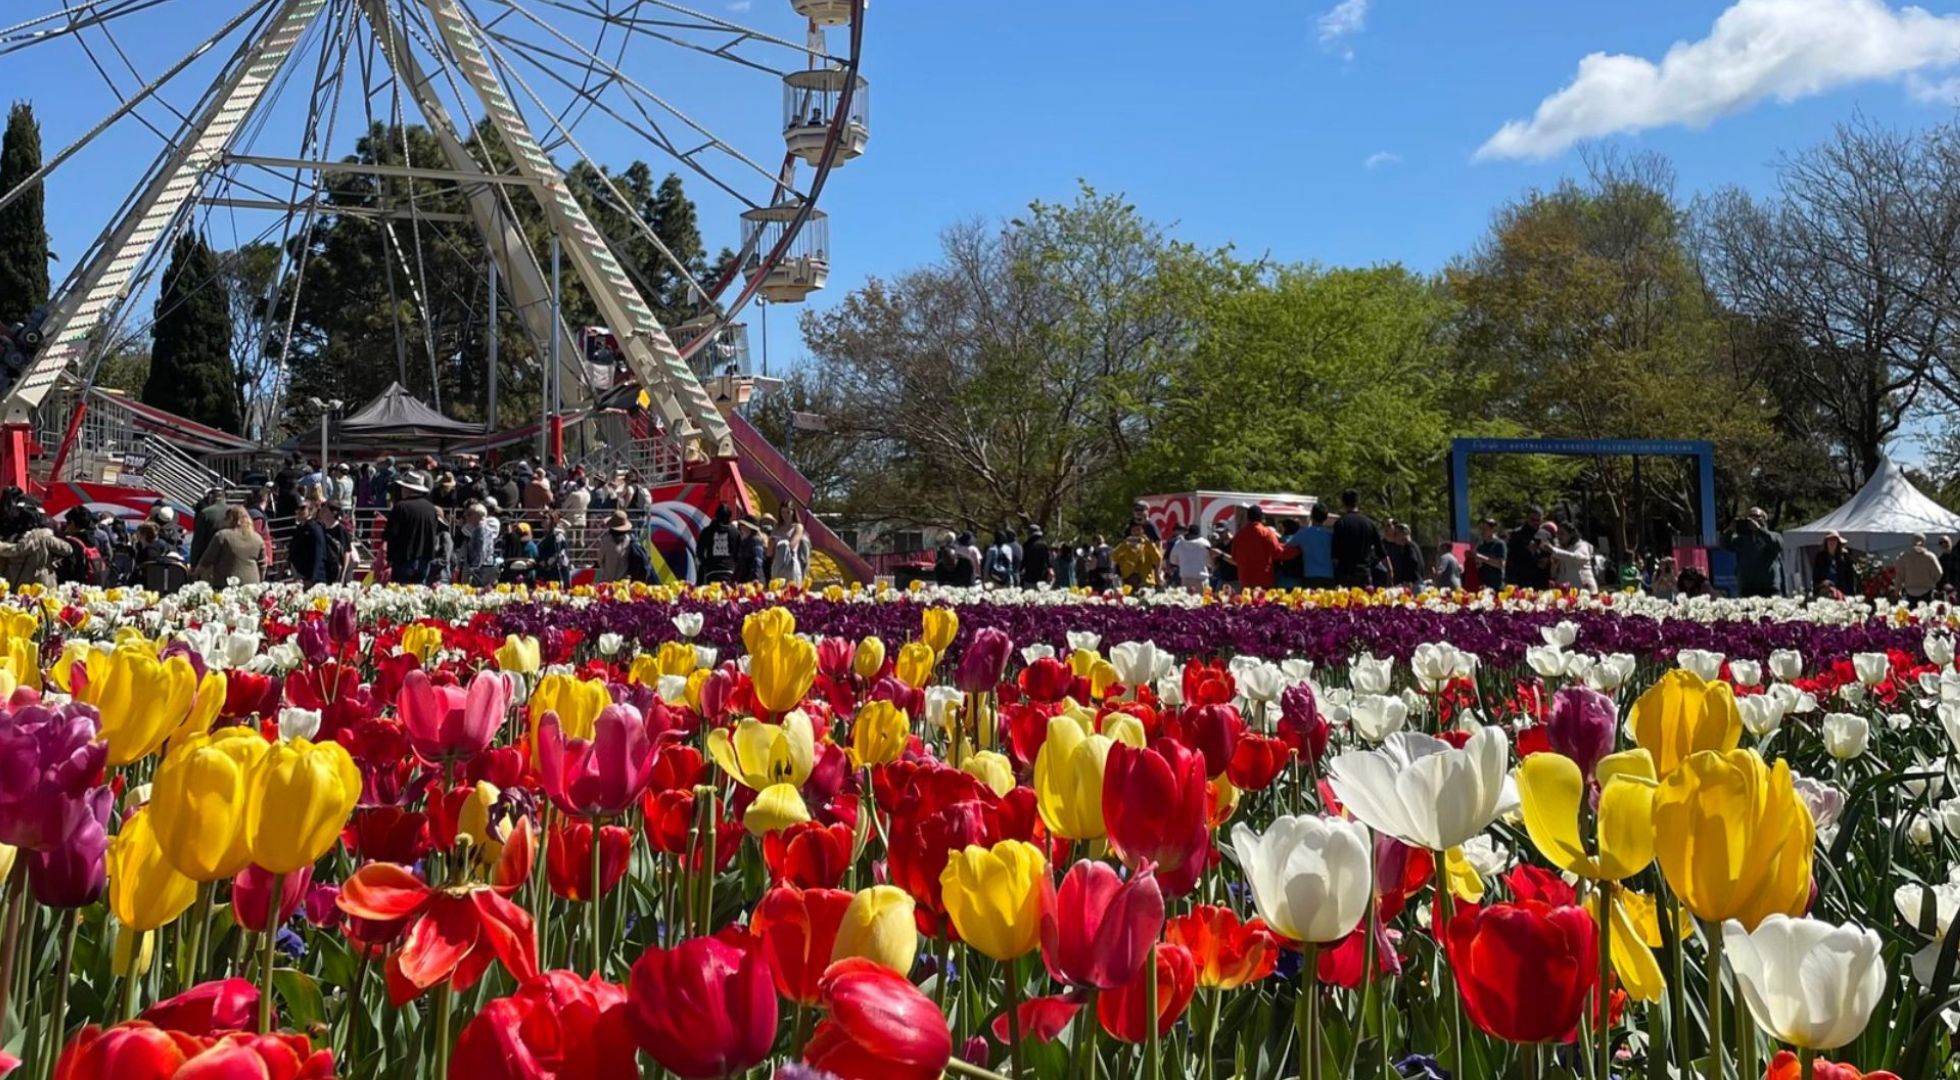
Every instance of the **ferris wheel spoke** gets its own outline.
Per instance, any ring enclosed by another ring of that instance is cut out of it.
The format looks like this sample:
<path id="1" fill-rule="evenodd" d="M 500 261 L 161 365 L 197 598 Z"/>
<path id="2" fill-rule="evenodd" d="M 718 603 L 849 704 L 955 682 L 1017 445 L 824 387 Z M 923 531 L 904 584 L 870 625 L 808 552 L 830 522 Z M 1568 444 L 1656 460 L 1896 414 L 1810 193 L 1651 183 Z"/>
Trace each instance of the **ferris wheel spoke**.
<path id="1" fill-rule="evenodd" d="M 106 25 L 113 20 L 170 2 L 166 0 L 76 0 L 55 11 L 10 26 L 0 27 L 0 56 L 35 45 L 79 34 L 82 30 Z"/>
<path id="2" fill-rule="evenodd" d="M 703 34 L 728 34 L 734 36 L 720 48 L 727 49 L 749 41 L 789 51 L 800 58 L 809 56 L 809 42 L 787 39 L 752 28 L 735 21 L 708 14 L 665 0 L 635 0 L 630 10 L 636 14 L 591 10 L 580 11 L 565 0 L 536 0 L 541 4 L 621 27 L 646 36 L 658 36 L 673 43 L 707 52 L 716 52 L 683 39 L 674 39 L 663 31 L 692 31 Z M 684 18 L 664 18 L 643 16 L 635 13 L 649 6 L 674 13 Z M 841 57 L 819 55 L 823 62 L 841 64 L 847 61 Z"/>

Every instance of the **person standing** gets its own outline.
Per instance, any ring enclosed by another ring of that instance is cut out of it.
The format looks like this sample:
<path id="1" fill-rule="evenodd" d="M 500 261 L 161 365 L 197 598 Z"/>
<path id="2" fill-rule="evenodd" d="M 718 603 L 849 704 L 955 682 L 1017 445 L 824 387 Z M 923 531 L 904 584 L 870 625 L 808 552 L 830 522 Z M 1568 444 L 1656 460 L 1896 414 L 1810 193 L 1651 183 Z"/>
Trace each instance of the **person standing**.
<path id="1" fill-rule="evenodd" d="M 1391 519 L 1388 524 L 1388 535 L 1384 545 L 1386 550 L 1389 573 L 1389 583 L 1395 587 L 1419 590 L 1427 584 L 1423 558 L 1406 524 Z"/>
<path id="2" fill-rule="evenodd" d="M 355 486 L 350 467 L 344 462 L 334 465 L 331 485 L 330 500 L 336 502 L 344 509 L 355 505 Z"/>
<path id="3" fill-rule="evenodd" d="M 1374 520 L 1358 509 L 1359 497 L 1357 490 L 1349 489 L 1340 494 L 1343 511 L 1332 528 L 1332 550 L 1336 583 L 1344 587 L 1365 587 L 1371 584 L 1373 568 L 1385 558 L 1386 552 L 1380 531 Z"/>
<path id="4" fill-rule="evenodd" d="M 1148 505 L 1145 501 L 1139 500 L 1132 503 L 1130 520 L 1125 523 L 1123 533 L 1127 535 L 1130 524 L 1141 523 L 1144 527 L 1146 537 L 1154 544 L 1162 545 L 1162 537 L 1158 528 L 1149 518 L 1148 511 Z"/>
<path id="5" fill-rule="evenodd" d="M 575 474 L 568 482 L 566 489 L 560 496 L 559 505 L 568 526 L 575 531 L 581 531 L 587 526 L 587 516 L 591 498 L 591 494 L 581 476 Z"/>
<path id="6" fill-rule="evenodd" d="M 1204 538 L 1201 527 L 1195 523 L 1186 527 L 1184 534 L 1170 553 L 1170 561 L 1180 587 L 1187 592 L 1202 594 L 1210 587 L 1213 554 L 1210 542 Z"/>
<path id="7" fill-rule="evenodd" d="M 800 588 L 807 584 L 810 572 L 810 555 L 811 547 L 808 533 L 799 514 L 794 507 L 786 507 L 784 523 L 780 534 L 773 537 L 769 567 L 769 577 L 773 580 L 780 580 L 789 586 Z"/>
<path id="8" fill-rule="evenodd" d="M 1855 560 L 1840 534 L 1834 531 L 1826 534 L 1822 545 L 1813 560 L 1811 584 L 1815 595 L 1827 595 L 1834 591 L 1840 596 L 1856 595 L 1859 587 Z"/>
<path id="9" fill-rule="evenodd" d="M 193 568 L 196 577 L 217 589 L 222 589 L 232 582 L 242 585 L 255 585 L 261 582 L 265 549 L 247 511 L 241 506 L 225 507 L 223 526 L 211 535 Z"/>
<path id="10" fill-rule="evenodd" d="M 646 582 L 651 576 L 651 559 L 645 548 L 635 536 L 628 515 L 622 510 L 614 510 L 608 518 L 605 536 L 599 540 L 595 581 L 600 584 L 622 581 Z"/>
<path id="11" fill-rule="evenodd" d="M 309 585 L 336 584 L 343 579 L 349 558 L 348 535 L 342 520 L 343 507 L 334 499 L 320 504 L 305 527 L 306 541 L 302 549 L 306 555 L 305 563 L 297 567 L 303 580 Z"/>
<path id="12" fill-rule="evenodd" d="M 1464 583 L 1464 567 L 1450 544 L 1439 544 L 1432 577 L 1432 582 L 1436 588 L 1444 590 L 1462 590 Z"/>
<path id="13" fill-rule="evenodd" d="M 1316 502 L 1310 512 L 1308 525 L 1297 533 L 1292 542 L 1300 549 L 1303 586 L 1310 589 L 1326 589 L 1335 585 L 1335 569 L 1333 555 L 1333 532 L 1327 521 L 1330 515 L 1325 505 Z"/>
<path id="14" fill-rule="evenodd" d="M 542 511 L 550 508 L 553 504 L 553 492 L 550 479 L 547 473 L 540 470 L 533 473 L 525 483 L 522 495 L 522 507 L 528 511 Z"/>
<path id="15" fill-rule="evenodd" d="M 225 528 L 229 509 L 223 488 L 213 488 L 200 500 L 193 522 L 189 562 L 194 567 L 198 565 L 212 537 L 220 530 Z"/>
<path id="16" fill-rule="evenodd" d="M 1927 546 L 1924 534 L 1914 534 L 1911 546 L 1899 556 L 1895 564 L 1895 578 L 1901 594 L 1908 603 L 1917 604 L 1929 602 L 1936 596 L 1943 571 L 1938 558 Z"/>
<path id="17" fill-rule="evenodd" d="M 737 554 L 734 579 L 735 584 L 768 584 L 767 556 L 768 542 L 766 530 L 774 521 L 766 515 L 761 524 L 752 518 L 746 516 L 736 521 L 737 537 Z"/>
<path id="18" fill-rule="evenodd" d="M 738 538 L 732 523 L 732 509 L 724 503 L 717 506 L 713 520 L 702 529 L 697 539 L 695 557 L 697 572 L 697 584 L 721 583 L 730 585 L 735 581 L 738 555 Z M 630 513 L 635 509 L 628 500 L 622 507 Z"/>
<path id="19" fill-rule="evenodd" d="M 1472 557 L 1480 588 L 1499 593 L 1505 588 L 1508 565 L 1508 545 L 1494 518 L 1485 517 L 1480 524 L 1482 536 L 1473 550 Z"/>
<path id="20" fill-rule="evenodd" d="M 1760 507 L 1751 509 L 1746 517 L 1738 521 L 1722 539 L 1722 546 L 1736 557 L 1738 594 L 1743 597 L 1770 597 L 1778 594 L 1777 581 L 1783 551 L 1781 536 L 1767 527 L 1767 514 Z"/>
<path id="21" fill-rule="evenodd" d="M 1298 548 L 1284 544 L 1277 533 L 1266 523 L 1263 507 L 1248 504 L 1243 510 L 1244 522 L 1232 541 L 1231 550 L 1239 585 L 1248 589 L 1271 589 L 1277 584 L 1277 565 L 1290 554 L 1298 554 Z"/>
<path id="22" fill-rule="evenodd" d="M 1598 589 L 1593 546 L 1581 538 L 1576 525 L 1570 522 L 1554 525 L 1556 536 L 1550 537 L 1544 542 L 1544 548 L 1557 570 L 1556 585 L 1594 593 Z"/>
<path id="23" fill-rule="evenodd" d="M 1050 550 L 1044 531 L 1038 523 L 1029 526 L 1027 543 L 1024 545 L 1020 584 L 1031 589 L 1052 583 L 1054 575 Z"/>
<path id="24" fill-rule="evenodd" d="M 408 585 L 427 585 L 430 567 L 436 553 L 436 535 L 441 529 L 436 508 L 430 500 L 427 481 L 422 474 L 411 470 L 399 474 L 396 481 L 398 492 L 394 504 L 388 511 L 383 532 L 383 542 L 393 580 Z"/>
<path id="25" fill-rule="evenodd" d="M 1538 536 L 1544 525 L 1544 513 L 1541 507 L 1533 505 L 1527 508 L 1524 523 L 1510 534 L 1507 544 L 1506 580 L 1511 586 L 1521 589 L 1543 589 L 1548 585 L 1548 579 L 1538 543 Z"/>
<path id="26" fill-rule="evenodd" d="M 1020 571 L 1019 548 L 1012 530 L 1003 528 L 996 533 L 994 542 L 987 550 L 983 564 L 986 583 L 995 587 L 1007 587 L 1018 583 Z"/>
<path id="27" fill-rule="evenodd" d="M 1121 584 L 1136 589 L 1156 587 L 1161 581 L 1162 553 L 1158 545 L 1149 539 L 1141 522 L 1132 521 L 1128 527 L 1128 534 L 1112 553 L 1115 570 Z"/>

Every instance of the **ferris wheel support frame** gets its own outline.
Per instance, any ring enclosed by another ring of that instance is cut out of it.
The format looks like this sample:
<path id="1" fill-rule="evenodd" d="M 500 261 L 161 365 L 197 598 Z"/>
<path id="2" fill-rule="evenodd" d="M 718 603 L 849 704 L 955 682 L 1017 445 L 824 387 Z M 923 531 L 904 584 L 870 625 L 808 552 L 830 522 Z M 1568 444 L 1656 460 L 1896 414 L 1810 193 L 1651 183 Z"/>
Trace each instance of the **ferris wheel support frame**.
<path id="1" fill-rule="evenodd" d="M 93 255 L 50 304 L 42 322 L 43 344 L 0 401 L 0 484 L 26 489 L 32 444 L 31 415 L 68 371 L 101 347 L 127 299 L 137 271 L 175 230 L 185 210 L 199 199 L 212 166 L 221 159 L 328 0 L 282 0 L 263 32 L 242 44 L 207 107 L 164 154 L 148 185 L 94 245 Z"/>

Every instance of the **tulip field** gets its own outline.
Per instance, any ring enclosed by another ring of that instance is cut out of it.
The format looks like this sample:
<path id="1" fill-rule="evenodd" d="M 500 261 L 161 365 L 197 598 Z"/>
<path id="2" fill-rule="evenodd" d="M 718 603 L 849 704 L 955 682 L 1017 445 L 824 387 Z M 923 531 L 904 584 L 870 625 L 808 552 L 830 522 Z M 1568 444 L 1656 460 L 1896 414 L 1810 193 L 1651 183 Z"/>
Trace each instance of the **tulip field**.
<path id="1" fill-rule="evenodd" d="M 1960 1078 L 1960 613 L 1859 601 L 1657 601 L 1633 595 L 1275 593 L 1225 598 L 968 591 L 501 590 L 194 586 L 166 599 L 124 590 L 0 594 L 0 1077 L 22 1080 L 829 1078 L 1667 1078 Z"/>

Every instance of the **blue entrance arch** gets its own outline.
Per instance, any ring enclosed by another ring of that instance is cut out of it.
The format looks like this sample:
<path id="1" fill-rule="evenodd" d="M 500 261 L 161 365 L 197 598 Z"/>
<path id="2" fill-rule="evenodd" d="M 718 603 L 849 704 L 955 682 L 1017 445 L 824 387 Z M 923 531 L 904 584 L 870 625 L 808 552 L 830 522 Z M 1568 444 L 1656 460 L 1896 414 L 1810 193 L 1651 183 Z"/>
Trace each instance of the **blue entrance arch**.
<path id="1" fill-rule="evenodd" d="M 1652 456 L 1697 458 L 1699 484 L 1699 529 L 1703 546 L 1712 547 L 1718 544 L 1714 494 L 1714 448 L 1711 442 L 1691 440 L 1559 439 L 1527 438 L 1460 438 L 1452 440 L 1450 459 L 1450 486 L 1455 538 L 1460 542 L 1472 542 L 1468 466 L 1471 456 L 1480 454 L 1545 455 L 1575 457 L 1621 456 L 1628 457 Z"/>

